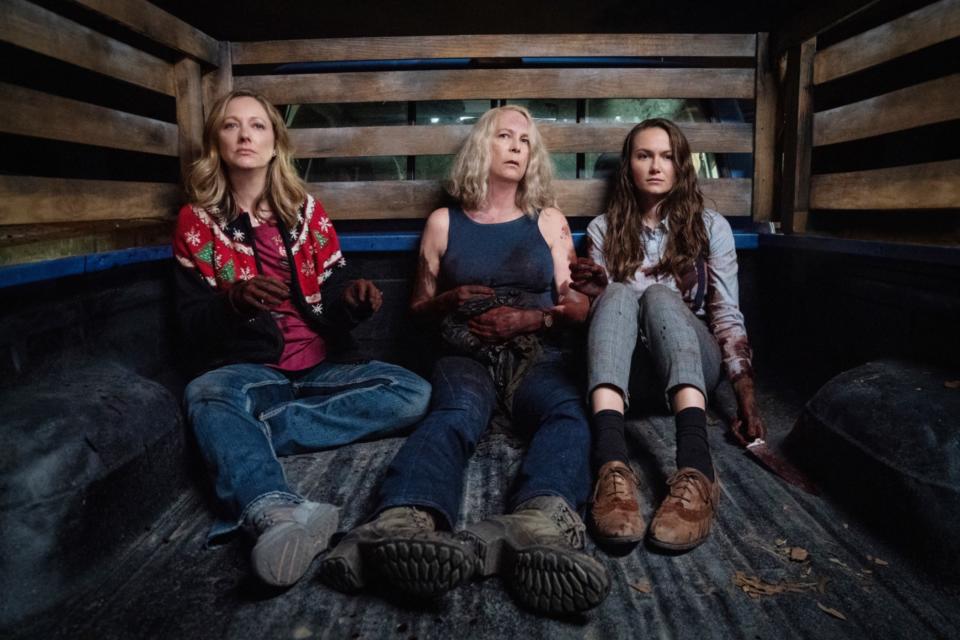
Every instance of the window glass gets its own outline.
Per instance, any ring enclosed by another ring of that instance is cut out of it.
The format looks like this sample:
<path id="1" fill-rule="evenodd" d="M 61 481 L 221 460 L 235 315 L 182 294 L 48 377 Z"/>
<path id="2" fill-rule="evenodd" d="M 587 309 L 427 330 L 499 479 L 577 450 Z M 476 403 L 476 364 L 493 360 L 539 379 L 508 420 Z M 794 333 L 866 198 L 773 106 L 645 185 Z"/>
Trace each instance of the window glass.
<path id="1" fill-rule="evenodd" d="M 308 182 L 351 181 L 402 180 L 406 178 L 406 156 L 380 156 L 378 157 L 362 157 L 340 158 L 335 157 L 300 159 L 297 162 L 302 177 Z"/>
<path id="2" fill-rule="evenodd" d="M 285 110 L 285 120 L 288 128 L 315 128 L 361 126 L 406 125 L 408 120 L 408 102 L 370 102 L 368 103 L 348 103 L 289 105 Z"/>
<path id="3" fill-rule="evenodd" d="M 481 115 L 491 108 L 491 100 L 450 100 L 448 101 L 425 101 L 416 103 L 416 116 L 415 121 L 417 125 L 473 125 Z"/>

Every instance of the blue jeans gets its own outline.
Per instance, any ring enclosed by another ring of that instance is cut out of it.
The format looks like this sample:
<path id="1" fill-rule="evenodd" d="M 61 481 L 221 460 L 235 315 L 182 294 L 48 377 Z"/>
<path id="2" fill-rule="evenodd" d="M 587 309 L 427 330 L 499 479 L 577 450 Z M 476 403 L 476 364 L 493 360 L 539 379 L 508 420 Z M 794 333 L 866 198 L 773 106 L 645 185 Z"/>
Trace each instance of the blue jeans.
<path id="1" fill-rule="evenodd" d="M 377 361 L 357 364 L 322 363 L 301 375 L 289 377 L 276 369 L 257 364 L 235 364 L 207 372 L 191 382 L 185 392 L 186 410 L 214 485 L 215 495 L 225 519 L 214 527 L 211 537 L 227 533 L 238 528 L 249 505 L 266 500 L 297 503 L 303 500 L 288 485 L 278 456 L 328 449 L 359 440 L 387 436 L 413 424 L 423 417 L 428 407 L 430 386 L 425 380 L 401 367 Z"/>
<path id="2" fill-rule="evenodd" d="M 641 407 L 661 409 L 671 407 L 671 393 L 680 386 L 694 386 L 707 398 L 720 380 L 722 358 L 719 346 L 706 324 L 694 315 L 676 292 L 663 285 L 653 284 L 639 297 L 627 286 L 615 282 L 610 284 L 594 304 L 588 337 L 588 394 L 600 385 L 611 385 L 622 391 L 627 407 L 633 398 Z"/>
<path id="3" fill-rule="evenodd" d="M 411 505 L 428 508 L 446 520 L 439 525 L 451 528 L 457 521 L 462 497 L 465 467 L 478 441 L 488 425 L 496 403 L 496 392 L 493 381 L 485 366 L 469 358 L 452 356 L 439 359 L 432 376 L 433 392 L 430 412 L 404 444 L 391 463 L 381 488 L 378 512 L 391 507 Z M 511 502 L 512 508 L 533 497 L 548 495 L 563 497 L 575 510 L 580 510 L 588 498 L 591 480 L 589 456 L 591 438 L 581 393 L 566 371 L 559 351 L 546 348 L 543 357 L 526 374 L 514 396 L 513 419 L 515 426 L 528 431 L 532 436 L 517 479 Z"/>

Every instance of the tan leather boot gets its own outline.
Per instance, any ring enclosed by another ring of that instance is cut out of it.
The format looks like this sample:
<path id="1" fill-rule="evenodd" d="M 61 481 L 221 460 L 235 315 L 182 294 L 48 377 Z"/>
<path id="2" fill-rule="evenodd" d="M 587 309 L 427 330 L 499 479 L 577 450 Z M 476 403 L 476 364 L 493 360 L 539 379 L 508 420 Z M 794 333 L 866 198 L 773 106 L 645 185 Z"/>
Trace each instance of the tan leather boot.
<path id="1" fill-rule="evenodd" d="M 675 472 L 668 480 L 669 494 L 658 509 L 649 529 L 650 542 L 659 547 L 673 551 L 689 550 L 701 544 L 709 534 L 719 500 L 719 480 L 712 482 L 702 473 L 694 468 L 684 467 Z"/>
<path id="2" fill-rule="evenodd" d="M 619 461 L 612 461 L 604 464 L 599 471 L 591 506 L 591 514 L 594 525 L 594 535 L 598 541 L 610 544 L 629 544 L 641 541 L 645 530 L 645 523 L 640 512 L 639 499 L 637 492 L 638 481 L 630 466 Z"/>

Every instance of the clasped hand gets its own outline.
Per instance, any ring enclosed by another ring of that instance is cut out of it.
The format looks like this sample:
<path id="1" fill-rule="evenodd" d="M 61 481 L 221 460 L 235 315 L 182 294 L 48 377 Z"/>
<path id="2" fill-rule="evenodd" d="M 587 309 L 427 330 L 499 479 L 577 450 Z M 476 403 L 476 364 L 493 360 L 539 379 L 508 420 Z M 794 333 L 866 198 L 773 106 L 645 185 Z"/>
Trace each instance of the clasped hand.
<path id="1" fill-rule="evenodd" d="M 228 297 L 234 308 L 243 315 L 252 316 L 261 311 L 271 311 L 290 298 L 290 290 L 287 284 L 272 276 L 257 275 L 250 279 L 237 282 L 229 289 Z M 382 292 L 369 280 L 359 279 L 349 282 L 343 294 L 343 301 L 355 315 L 367 317 L 378 311 L 382 304 Z"/>

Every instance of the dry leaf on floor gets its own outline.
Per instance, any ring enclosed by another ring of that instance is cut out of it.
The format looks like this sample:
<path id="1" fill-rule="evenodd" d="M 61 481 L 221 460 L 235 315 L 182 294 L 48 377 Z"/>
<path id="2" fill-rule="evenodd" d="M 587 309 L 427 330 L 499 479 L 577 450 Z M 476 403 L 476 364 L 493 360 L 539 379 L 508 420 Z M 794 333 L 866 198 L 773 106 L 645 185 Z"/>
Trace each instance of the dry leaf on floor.
<path id="1" fill-rule="evenodd" d="M 960 389 L 960 380 L 949 380 L 944 382 L 944 387 L 951 389 Z"/>
<path id="2" fill-rule="evenodd" d="M 847 620 L 846 616 L 836 609 L 824 605 L 818 601 L 817 604 L 818 608 L 830 615 L 838 619 L 843 620 Z"/>
<path id="3" fill-rule="evenodd" d="M 888 566 L 889 564 L 888 562 L 882 559 L 878 558 L 874 558 L 873 561 L 876 565 L 883 566 Z"/>
<path id="4" fill-rule="evenodd" d="M 651 593 L 652 589 L 651 585 L 648 580 L 635 583 L 628 583 L 631 588 L 639 592 L 647 594 Z"/>
<path id="5" fill-rule="evenodd" d="M 791 561 L 798 562 L 802 562 L 806 561 L 809 557 L 809 553 L 804 549 L 800 547 L 791 547 L 789 550 L 789 557 Z"/>
<path id="6" fill-rule="evenodd" d="M 777 583 L 768 583 L 755 576 L 747 576 L 744 572 L 737 571 L 733 578 L 734 585 L 738 587 L 752 598 L 774 595 L 785 592 L 790 592 L 799 593 L 807 591 L 817 590 L 818 584 L 811 582 L 795 582 L 785 581 Z"/>

